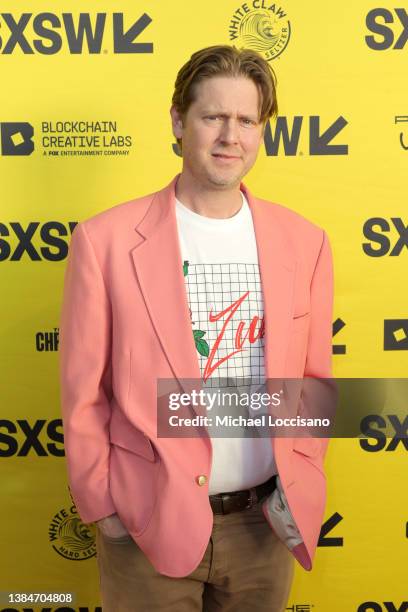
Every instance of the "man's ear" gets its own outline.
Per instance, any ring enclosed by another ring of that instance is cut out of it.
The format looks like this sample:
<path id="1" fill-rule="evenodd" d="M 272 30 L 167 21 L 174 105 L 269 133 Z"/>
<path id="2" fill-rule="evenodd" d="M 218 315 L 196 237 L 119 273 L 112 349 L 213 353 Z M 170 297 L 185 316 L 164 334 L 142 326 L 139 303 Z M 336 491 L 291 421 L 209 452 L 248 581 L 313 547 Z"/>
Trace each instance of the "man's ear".
<path id="1" fill-rule="evenodd" d="M 180 139 L 182 138 L 183 130 L 183 123 L 182 118 L 178 111 L 177 110 L 174 105 L 172 106 L 171 107 L 170 112 L 172 123 L 172 130 L 174 135 L 176 139 Z"/>

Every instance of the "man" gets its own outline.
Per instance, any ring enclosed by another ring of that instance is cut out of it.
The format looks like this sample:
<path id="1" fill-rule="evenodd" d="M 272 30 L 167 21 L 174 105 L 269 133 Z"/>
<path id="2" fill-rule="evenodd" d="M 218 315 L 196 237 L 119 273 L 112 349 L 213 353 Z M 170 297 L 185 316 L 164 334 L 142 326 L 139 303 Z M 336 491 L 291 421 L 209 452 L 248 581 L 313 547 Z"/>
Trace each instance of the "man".
<path id="1" fill-rule="evenodd" d="M 171 110 L 172 128 L 182 153 L 182 172 L 162 191 L 114 207 L 78 224 L 71 239 L 60 325 L 61 391 L 66 453 L 71 492 L 84 523 L 97 522 L 97 552 L 104 612 L 230 610 L 235 612 L 284 610 L 291 587 L 294 559 L 310 570 L 325 507 L 325 478 L 322 466 L 328 440 L 272 437 L 162 437 L 157 434 L 157 381 L 174 379 L 185 389 L 186 380 L 200 380 L 206 388 L 225 380 L 229 388 L 242 378 L 262 382 L 274 378 L 331 377 L 332 265 L 329 243 L 324 231 L 295 212 L 252 196 L 241 180 L 255 163 L 267 120 L 277 114 L 276 79 L 268 64 L 255 52 L 216 45 L 196 52 L 178 73 Z"/>

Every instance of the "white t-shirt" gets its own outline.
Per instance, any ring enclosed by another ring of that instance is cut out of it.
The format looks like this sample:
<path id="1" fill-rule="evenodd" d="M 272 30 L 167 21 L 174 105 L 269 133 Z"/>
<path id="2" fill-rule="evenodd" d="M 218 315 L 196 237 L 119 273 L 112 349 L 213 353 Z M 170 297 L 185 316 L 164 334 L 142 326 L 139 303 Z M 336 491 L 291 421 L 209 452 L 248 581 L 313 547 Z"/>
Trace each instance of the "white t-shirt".
<path id="1" fill-rule="evenodd" d="M 176 199 L 176 215 L 191 321 L 204 388 L 212 390 L 231 391 L 243 390 L 243 379 L 251 382 L 251 389 L 257 388 L 265 381 L 264 358 L 264 343 L 263 304 L 255 235 L 250 207 L 242 191 L 243 203 L 239 211 L 232 217 L 225 219 L 211 218 L 195 213 Z M 229 437 L 211 436 L 213 452 L 209 489 L 209 494 L 246 489 L 261 483 L 277 472 L 269 437 L 240 437 L 238 429 L 233 428 Z M 262 411 L 255 412 L 246 408 L 246 416 L 258 416 Z M 214 408 L 208 415 L 215 416 Z"/>

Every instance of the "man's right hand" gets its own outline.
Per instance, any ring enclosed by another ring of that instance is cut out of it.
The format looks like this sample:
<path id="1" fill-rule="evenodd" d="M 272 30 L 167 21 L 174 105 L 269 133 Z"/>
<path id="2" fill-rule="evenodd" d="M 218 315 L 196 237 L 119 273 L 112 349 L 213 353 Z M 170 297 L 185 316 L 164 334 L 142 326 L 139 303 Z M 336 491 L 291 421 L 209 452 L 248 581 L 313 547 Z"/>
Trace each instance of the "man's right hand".
<path id="1" fill-rule="evenodd" d="M 96 525 L 100 528 L 101 532 L 108 537 L 114 538 L 118 538 L 126 535 L 130 535 L 124 526 L 116 512 L 111 515 L 97 521 L 96 520 Z"/>

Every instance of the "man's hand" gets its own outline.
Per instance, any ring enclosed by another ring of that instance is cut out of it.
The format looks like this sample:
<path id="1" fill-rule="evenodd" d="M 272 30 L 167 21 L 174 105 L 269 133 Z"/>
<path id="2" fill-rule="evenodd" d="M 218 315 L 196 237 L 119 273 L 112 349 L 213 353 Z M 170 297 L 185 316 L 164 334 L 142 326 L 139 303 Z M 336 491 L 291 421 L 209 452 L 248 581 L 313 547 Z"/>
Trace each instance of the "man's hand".
<path id="1" fill-rule="evenodd" d="M 129 533 L 124 526 L 116 512 L 111 515 L 97 521 L 96 524 L 100 529 L 102 533 L 108 537 L 115 538 L 121 537 L 125 535 L 129 535 Z"/>

